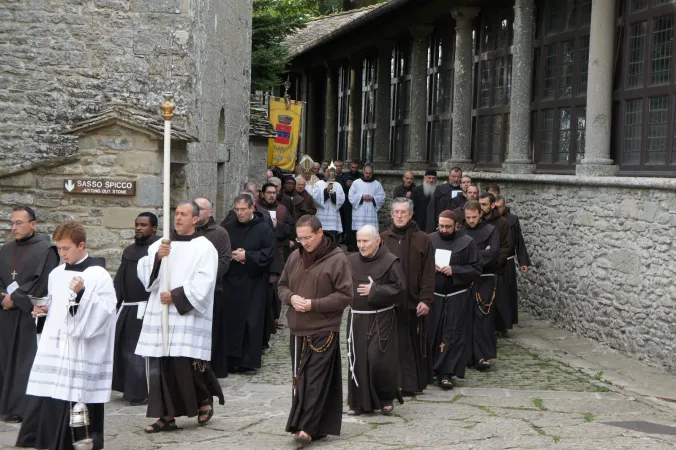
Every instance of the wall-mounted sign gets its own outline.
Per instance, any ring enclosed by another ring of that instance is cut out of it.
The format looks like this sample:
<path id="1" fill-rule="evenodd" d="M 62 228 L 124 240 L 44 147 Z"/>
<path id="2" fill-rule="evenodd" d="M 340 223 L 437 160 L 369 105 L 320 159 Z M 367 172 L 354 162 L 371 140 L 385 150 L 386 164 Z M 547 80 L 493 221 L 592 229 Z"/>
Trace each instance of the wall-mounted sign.
<path id="1" fill-rule="evenodd" d="M 87 194 L 106 195 L 135 196 L 135 187 L 136 181 L 124 180 L 89 179 L 64 179 L 64 192 L 72 194 Z"/>

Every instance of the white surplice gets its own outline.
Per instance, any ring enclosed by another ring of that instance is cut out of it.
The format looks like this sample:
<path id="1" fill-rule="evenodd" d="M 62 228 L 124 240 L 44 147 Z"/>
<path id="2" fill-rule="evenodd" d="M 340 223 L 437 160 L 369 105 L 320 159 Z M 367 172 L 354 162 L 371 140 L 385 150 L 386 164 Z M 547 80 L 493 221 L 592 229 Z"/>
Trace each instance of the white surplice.
<path id="1" fill-rule="evenodd" d="M 320 180 L 314 186 L 311 192 L 312 197 L 317 207 L 317 211 L 316 216 L 322 224 L 322 229 L 326 231 L 332 231 L 343 232 L 340 214 L 339 210 L 345 201 L 345 193 L 340 183 L 334 181 L 333 187 L 336 197 L 335 205 L 330 198 L 325 196 L 324 192 L 328 187 L 328 182 Z"/>
<path id="2" fill-rule="evenodd" d="M 349 190 L 349 201 L 353 208 L 352 215 L 352 230 L 358 231 L 363 225 L 374 225 L 377 230 L 379 226 L 378 219 L 378 212 L 385 202 L 386 196 L 385 192 L 381 184 L 377 181 L 365 182 L 361 179 L 354 181 Z M 372 202 L 362 201 L 363 195 L 369 195 L 374 198 Z"/>
<path id="3" fill-rule="evenodd" d="M 169 290 L 183 287 L 185 295 L 193 308 L 184 315 L 180 315 L 174 303 L 169 304 L 169 357 L 187 357 L 201 360 L 210 361 L 211 355 L 213 303 L 218 265 L 218 252 L 207 238 L 201 236 L 188 241 L 172 241 L 170 255 L 161 260 L 162 264 L 169 264 Z M 164 271 L 161 265 L 157 278 L 150 284 L 151 275 L 161 240 L 149 246 L 148 255 L 139 260 L 137 270 L 139 279 L 150 293 L 143 321 L 143 325 L 135 353 L 141 356 L 152 357 L 163 357 L 162 325 L 160 295 Z"/>
<path id="4" fill-rule="evenodd" d="M 61 264 L 49 274 L 48 291 L 51 298 L 48 312 L 35 359 L 31 371 L 26 394 L 35 396 L 46 397 L 75 402 L 94 403 L 104 403 L 110 400 L 113 364 L 113 357 L 116 317 L 115 313 L 117 300 L 112 278 L 103 267 L 91 266 L 82 271 L 66 270 L 66 264 Z M 76 276 L 83 278 L 85 289 L 74 316 L 70 314 L 67 306 L 71 292 L 69 288 L 71 280 Z"/>

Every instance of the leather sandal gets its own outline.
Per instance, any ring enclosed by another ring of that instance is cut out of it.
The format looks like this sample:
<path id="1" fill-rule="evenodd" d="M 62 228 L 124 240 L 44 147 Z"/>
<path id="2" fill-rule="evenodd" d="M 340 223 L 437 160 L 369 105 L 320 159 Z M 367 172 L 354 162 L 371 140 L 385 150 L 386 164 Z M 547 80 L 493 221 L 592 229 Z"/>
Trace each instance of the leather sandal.
<path id="1" fill-rule="evenodd" d="M 165 431 L 168 432 L 177 430 L 178 428 L 175 422 L 175 419 L 168 421 L 164 418 L 160 418 L 154 423 L 148 426 L 145 430 L 146 433 L 157 433 Z"/>
<path id="2" fill-rule="evenodd" d="M 295 439 L 296 442 L 306 445 L 311 443 L 312 441 L 312 436 L 306 432 L 302 431 L 298 431 L 295 435 L 294 439 Z"/>
<path id="3" fill-rule="evenodd" d="M 212 417 L 214 412 L 213 405 L 211 400 L 204 400 L 206 401 L 200 402 L 200 406 L 198 412 L 198 424 L 203 425 L 207 423 Z M 209 409 L 202 409 L 205 407 L 209 407 Z M 204 415 L 207 417 L 203 419 Z"/>

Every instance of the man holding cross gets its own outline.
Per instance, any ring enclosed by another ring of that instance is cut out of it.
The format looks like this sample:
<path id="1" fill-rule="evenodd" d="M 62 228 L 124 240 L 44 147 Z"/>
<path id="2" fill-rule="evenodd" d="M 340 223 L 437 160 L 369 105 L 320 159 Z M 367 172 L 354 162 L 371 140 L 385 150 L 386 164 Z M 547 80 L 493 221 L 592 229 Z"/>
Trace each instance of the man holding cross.
<path id="1" fill-rule="evenodd" d="M 26 399 L 25 395 L 28 379 L 37 348 L 36 323 L 31 314 L 33 306 L 28 296 L 43 297 L 47 295 L 47 285 L 49 273 L 58 265 L 59 257 L 55 246 L 51 244 L 49 236 L 36 234 L 36 215 L 30 207 L 15 207 L 10 217 L 11 231 L 13 239 L 0 248 L 0 298 L 2 309 L 0 309 L 0 415 L 5 415 L 5 421 L 14 423 L 22 421 Z M 44 322 L 44 317 L 38 322 L 41 327 Z"/>

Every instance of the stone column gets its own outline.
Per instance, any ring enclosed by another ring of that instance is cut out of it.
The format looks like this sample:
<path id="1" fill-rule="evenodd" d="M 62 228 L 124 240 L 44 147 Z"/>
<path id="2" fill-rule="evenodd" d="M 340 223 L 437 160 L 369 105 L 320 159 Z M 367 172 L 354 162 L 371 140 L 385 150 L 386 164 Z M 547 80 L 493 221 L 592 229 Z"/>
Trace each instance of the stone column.
<path id="1" fill-rule="evenodd" d="M 588 78 L 586 120 L 585 143 L 585 152 L 583 160 L 576 167 L 576 174 L 588 176 L 614 176 L 617 172 L 618 166 L 613 164 L 610 154 L 610 140 L 612 113 L 612 87 L 615 20 L 614 21 L 615 0 L 593 0 L 592 5 L 590 32 Z"/>
<path id="2" fill-rule="evenodd" d="M 353 55 L 350 62 L 350 86 L 349 109 L 349 116 L 348 120 L 349 124 L 348 157 L 351 160 L 359 160 L 361 151 L 360 147 L 361 139 L 362 109 L 362 69 L 363 57 L 360 55 Z"/>
<path id="3" fill-rule="evenodd" d="M 453 105 L 452 144 L 450 166 L 458 166 L 465 170 L 473 168 L 471 157 L 472 101 L 473 97 L 472 86 L 473 61 L 472 20 L 479 13 L 479 8 L 473 7 L 460 7 L 450 9 L 455 22 L 456 39 L 455 50 Z"/>
<path id="4" fill-rule="evenodd" d="M 533 58 L 533 34 L 534 0 L 516 0 L 514 7 L 514 39 L 512 49 L 512 76 L 509 129 L 509 153 L 502 167 L 502 171 L 506 173 L 532 173 L 536 170 L 532 160 L 531 121 L 531 109 Z"/>
<path id="5" fill-rule="evenodd" d="M 409 27 L 409 31 L 413 38 L 412 47 L 411 74 L 411 109 L 410 116 L 411 120 L 409 154 L 405 166 L 411 169 L 424 169 L 428 165 L 426 141 L 427 131 L 427 75 L 429 36 L 433 29 L 432 25 L 414 25 Z"/>
<path id="6" fill-rule="evenodd" d="M 338 106 L 337 83 L 337 75 L 335 66 L 326 64 L 326 87 L 325 110 L 324 135 L 324 158 L 334 161 L 337 157 L 337 130 L 338 120 L 337 116 Z"/>
<path id="7" fill-rule="evenodd" d="M 376 123 L 374 157 L 373 160 L 377 169 L 386 169 L 391 165 L 390 156 L 390 139 L 391 99 L 391 67 L 392 53 L 395 43 L 390 41 L 384 41 L 378 46 L 377 80 L 378 86 L 376 94 Z"/>
<path id="8" fill-rule="evenodd" d="M 306 119 L 307 117 L 307 125 L 305 134 L 306 138 L 306 154 L 309 154 L 314 160 L 321 159 L 319 139 L 319 134 L 318 121 L 320 118 L 319 110 L 318 85 L 315 72 L 310 69 L 305 72 L 307 83 L 307 89 L 306 102 L 305 106 L 307 110 Z"/>

